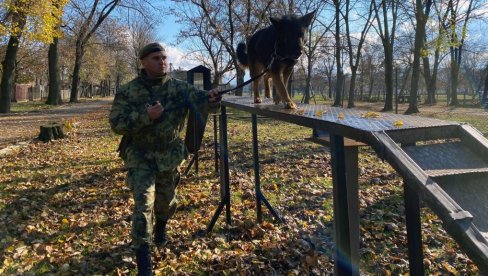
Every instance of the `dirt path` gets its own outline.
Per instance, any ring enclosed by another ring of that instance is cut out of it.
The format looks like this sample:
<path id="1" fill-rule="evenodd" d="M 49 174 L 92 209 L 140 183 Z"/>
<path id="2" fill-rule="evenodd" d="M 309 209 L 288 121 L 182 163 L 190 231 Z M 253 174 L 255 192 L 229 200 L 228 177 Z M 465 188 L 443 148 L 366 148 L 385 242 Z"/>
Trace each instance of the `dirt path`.
<path id="1" fill-rule="evenodd" d="M 107 97 L 105 98 L 99 98 L 74 104 L 67 104 L 57 107 L 51 109 L 32 112 L 5 114 L 0 115 L 0 149 L 23 142 L 29 141 L 37 137 L 39 133 L 39 126 L 48 122 L 56 122 L 63 121 L 88 113 L 102 109 L 109 109 L 113 100 L 113 97 Z"/>

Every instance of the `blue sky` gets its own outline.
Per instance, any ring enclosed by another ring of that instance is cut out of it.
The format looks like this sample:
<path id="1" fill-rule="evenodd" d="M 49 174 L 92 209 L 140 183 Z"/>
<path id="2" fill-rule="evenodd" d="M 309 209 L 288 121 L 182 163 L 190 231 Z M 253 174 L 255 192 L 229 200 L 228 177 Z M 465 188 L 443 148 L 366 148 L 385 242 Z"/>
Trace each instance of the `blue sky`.
<path id="1" fill-rule="evenodd" d="M 163 43 L 166 48 L 169 55 L 170 62 L 173 66 L 173 68 L 178 68 L 180 67 L 187 70 L 199 65 L 201 64 L 194 61 L 188 57 L 185 51 L 184 44 L 182 45 L 174 46 L 176 43 L 178 33 L 180 29 L 180 25 L 177 23 L 175 18 L 171 16 L 168 16 L 163 23 L 159 24 L 157 31 L 157 33 L 161 38 Z"/>

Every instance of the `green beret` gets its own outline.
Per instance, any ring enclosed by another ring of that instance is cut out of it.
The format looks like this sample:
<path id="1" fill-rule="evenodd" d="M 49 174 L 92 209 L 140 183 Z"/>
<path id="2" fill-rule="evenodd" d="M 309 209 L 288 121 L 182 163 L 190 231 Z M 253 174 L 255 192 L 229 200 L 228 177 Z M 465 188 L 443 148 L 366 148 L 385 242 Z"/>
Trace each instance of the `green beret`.
<path id="1" fill-rule="evenodd" d="M 164 47 L 160 44 L 156 42 L 152 43 L 150 43 L 146 45 L 141 49 L 139 53 L 139 57 L 141 60 L 148 55 L 154 52 L 163 51 L 165 51 Z"/>

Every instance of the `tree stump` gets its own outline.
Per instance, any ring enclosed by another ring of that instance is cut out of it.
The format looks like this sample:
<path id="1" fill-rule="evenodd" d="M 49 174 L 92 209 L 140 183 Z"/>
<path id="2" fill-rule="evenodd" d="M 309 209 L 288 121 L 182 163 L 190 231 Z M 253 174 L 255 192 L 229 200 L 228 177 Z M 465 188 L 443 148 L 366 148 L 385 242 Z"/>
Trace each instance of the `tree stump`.
<path id="1" fill-rule="evenodd" d="M 64 131 L 64 127 L 62 123 L 52 122 L 40 126 L 40 133 L 38 137 L 38 139 L 44 142 L 47 142 L 52 140 L 61 139 L 65 137 Z"/>

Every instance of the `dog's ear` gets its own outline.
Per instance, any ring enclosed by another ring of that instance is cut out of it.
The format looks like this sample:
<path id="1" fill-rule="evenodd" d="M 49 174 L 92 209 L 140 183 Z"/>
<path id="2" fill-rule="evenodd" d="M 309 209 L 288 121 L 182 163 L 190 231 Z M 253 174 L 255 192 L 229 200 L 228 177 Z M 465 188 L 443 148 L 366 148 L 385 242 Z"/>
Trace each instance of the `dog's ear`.
<path id="1" fill-rule="evenodd" d="M 300 19 L 304 27 L 308 27 L 311 23 L 316 13 L 316 9 L 315 11 L 309 13 L 301 17 Z"/>
<path id="2" fill-rule="evenodd" d="M 280 27 L 281 19 L 278 17 L 269 17 L 269 19 L 273 26 L 274 26 L 278 29 Z"/>

